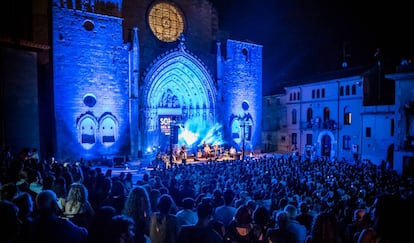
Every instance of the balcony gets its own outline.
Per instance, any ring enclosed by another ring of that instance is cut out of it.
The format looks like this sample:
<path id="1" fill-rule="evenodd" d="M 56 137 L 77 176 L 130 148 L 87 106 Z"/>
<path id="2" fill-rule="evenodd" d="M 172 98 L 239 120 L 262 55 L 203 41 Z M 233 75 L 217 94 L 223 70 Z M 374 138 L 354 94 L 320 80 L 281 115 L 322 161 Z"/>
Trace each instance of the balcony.
<path id="1" fill-rule="evenodd" d="M 338 125 L 336 121 L 332 120 L 326 120 L 328 121 L 324 121 L 323 124 L 323 129 L 335 130 L 338 129 Z"/>
<path id="2" fill-rule="evenodd" d="M 301 123 L 301 128 L 304 130 L 317 130 L 321 129 L 336 130 L 338 129 L 338 123 L 334 120 L 329 120 L 321 122 L 321 119 L 319 118 L 315 118 L 310 121 L 306 121 Z"/>

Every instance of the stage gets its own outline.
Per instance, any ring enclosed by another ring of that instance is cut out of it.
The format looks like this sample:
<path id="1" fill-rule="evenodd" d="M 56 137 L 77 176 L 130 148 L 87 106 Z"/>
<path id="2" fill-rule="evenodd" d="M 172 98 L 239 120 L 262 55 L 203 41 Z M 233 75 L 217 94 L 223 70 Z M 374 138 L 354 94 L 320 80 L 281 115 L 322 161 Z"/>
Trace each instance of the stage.
<path id="1" fill-rule="evenodd" d="M 104 165 L 97 165 L 93 167 L 100 167 L 103 173 L 110 169 L 112 170 L 112 176 L 118 176 L 122 173 L 131 173 L 133 176 L 133 181 L 135 182 L 140 179 L 141 179 L 143 175 L 164 166 L 171 167 L 170 157 L 166 155 L 161 157 L 161 159 L 151 161 L 142 159 L 134 161 L 127 161 L 123 163 L 115 164 L 106 166 Z M 203 157 L 197 158 L 190 156 L 186 159 L 178 159 L 173 157 L 172 162 L 172 166 L 194 165 L 201 164 L 218 162 L 227 161 L 233 161 L 240 158 L 241 154 L 233 157 L 227 156 L 207 157 L 209 158 Z"/>

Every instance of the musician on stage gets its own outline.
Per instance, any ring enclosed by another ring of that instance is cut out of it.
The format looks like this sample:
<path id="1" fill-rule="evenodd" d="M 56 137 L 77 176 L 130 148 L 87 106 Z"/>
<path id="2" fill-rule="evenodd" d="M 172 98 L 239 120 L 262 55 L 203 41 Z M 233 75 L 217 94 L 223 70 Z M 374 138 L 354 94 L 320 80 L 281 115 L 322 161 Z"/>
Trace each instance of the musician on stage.
<path id="1" fill-rule="evenodd" d="M 219 156 L 219 148 L 218 143 L 215 143 L 214 146 L 214 156 L 217 157 Z"/>
<path id="2" fill-rule="evenodd" d="M 204 157 L 206 158 L 210 157 L 211 149 L 209 145 L 210 144 L 208 144 L 204 142 L 203 144 L 204 150 Z"/>
<path id="3" fill-rule="evenodd" d="M 180 155 L 181 159 L 187 159 L 187 157 L 186 146 L 184 145 L 182 145 L 180 151 Z"/>
<path id="4" fill-rule="evenodd" d="M 232 146 L 229 151 L 229 153 L 231 158 L 235 158 L 236 154 L 236 149 Z"/>

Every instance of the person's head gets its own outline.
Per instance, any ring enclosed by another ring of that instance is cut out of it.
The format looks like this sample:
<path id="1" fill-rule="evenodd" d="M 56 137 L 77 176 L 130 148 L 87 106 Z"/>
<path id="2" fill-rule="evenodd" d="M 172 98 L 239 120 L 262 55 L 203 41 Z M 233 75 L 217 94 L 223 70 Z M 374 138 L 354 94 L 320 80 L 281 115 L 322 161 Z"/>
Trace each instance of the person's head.
<path id="1" fill-rule="evenodd" d="M 190 210 L 194 209 L 195 203 L 194 199 L 190 197 L 187 197 L 183 199 L 182 202 L 183 209 L 188 209 Z"/>
<path id="2" fill-rule="evenodd" d="M 49 190 L 44 190 L 38 193 L 36 197 L 36 205 L 40 213 L 54 214 L 58 212 L 57 197 L 54 191 L 47 189 Z"/>
<path id="3" fill-rule="evenodd" d="M 393 241 L 398 242 L 397 237 L 401 236 L 405 233 L 402 229 L 406 226 L 402 224 L 400 218 L 400 214 L 396 213 L 396 210 L 403 211 L 409 214 L 409 211 L 412 205 L 408 208 L 404 208 L 405 206 L 401 198 L 397 195 L 386 193 L 384 193 L 377 196 L 373 204 L 371 216 L 374 224 L 374 228 L 378 236 L 385 240 Z"/>
<path id="4" fill-rule="evenodd" d="M 303 214 L 305 214 L 309 212 L 309 207 L 307 203 L 305 202 L 301 202 L 299 206 L 300 208 L 300 212 Z"/>
<path id="5" fill-rule="evenodd" d="M 158 201 L 157 208 L 158 208 L 160 213 L 164 214 L 168 214 L 173 204 L 173 200 L 171 196 L 169 194 L 165 194 L 160 196 Z"/>
<path id="6" fill-rule="evenodd" d="M 11 201 L 18 191 L 18 189 L 15 183 L 5 183 L 0 189 L 0 200 L 6 200 Z"/>
<path id="7" fill-rule="evenodd" d="M 21 223 L 18 217 L 19 208 L 12 202 L 7 200 L 0 200 L 0 242 L 14 242 L 16 241 L 19 234 L 20 227 Z"/>
<path id="8" fill-rule="evenodd" d="M 258 206 L 253 212 L 253 219 L 256 224 L 263 225 L 267 225 L 270 221 L 270 214 L 266 207 L 264 206 Z"/>
<path id="9" fill-rule="evenodd" d="M 109 206 L 105 205 L 107 206 L 102 206 L 97 209 L 95 214 L 94 216 L 94 220 L 98 223 L 102 223 L 110 221 L 116 214 L 117 216 L 116 210 L 113 206 Z"/>
<path id="10" fill-rule="evenodd" d="M 234 197 L 235 197 L 234 191 L 231 189 L 227 189 L 223 192 L 223 196 L 225 204 L 226 205 L 232 205 Z"/>
<path id="11" fill-rule="evenodd" d="M 123 213 L 131 217 L 137 222 L 146 218 L 149 217 L 152 211 L 150 202 L 148 194 L 146 189 L 142 186 L 138 186 L 136 185 L 131 189 L 125 202 Z"/>
<path id="12" fill-rule="evenodd" d="M 237 208 L 235 216 L 235 220 L 236 220 L 241 224 L 248 224 L 252 223 L 252 210 L 250 206 L 246 205 L 243 205 L 238 208 Z"/>
<path id="13" fill-rule="evenodd" d="M 359 208 L 359 209 L 354 210 L 353 221 L 358 222 L 364 221 L 363 220 L 365 213 L 365 209 L 363 209 Z"/>
<path id="14" fill-rule="evenodd" d="M 277 211 L 275 218 L 275 220 L 277 224 L 279 227 L 280 228 L 286 228 L 286 227 L 288 220 L 288 216 L 286 212 L 284 211 Z"/>
<path id="15" fill-rule="evenodd" d="M 322 212 L 315 216 L 315 218 L 312 224 L 311 231 L 311 236 L 313 241 L 316 242 L 324 242 L 328 243 L 332 242 L 333 243 L 338 242 L 339 234 L 339 227 L 338 222 L 335 217 L 335 215 L 329 212 Z"/>
<path id="16" fill-rule="evenodd" d="M 112 221 L 111 226 L 112 224 L 111 230 L 113 237 L 114 242 L 132 242 L 134 241 L 135 231 L 135 224 L 132 218 L 129 217 L 121 214 L 122 215 L 117 215 L 112 218 Z"/>
<path id="17" fill-rule="evenodd" d="M 111 196 L 125 196 L 126 192 L 124 184 L 121 181 L 117 180 L 112 183 L 112 185 L 110 193 Z"/>
<path id="18" fill-rule="evenodd" d="M 214 211 L 214 207 L 212 202 L 210 201 L 212 200 L 202 200 L 200 204 L 197 207 L 197 213 L 199 220 L 208 219 L 213 215 Z"/>
<path id="19" fill-rule="evenodd" d="M 215 189 L 213 192 L 213 198 L 222 198 L 223 195 L 221 190 L 219 189 Z"/>
<path id="20" fill-rule="evenodd" d="M 157 211 L 159 210 L 157 204 L 161 195 L 161 192 L 157 189 L 153 189 L 155 188 L 151 189 L 150 190 L 148 194 L 153 211 Z"/>
<path id="21" fill-rule="evenodd" d="M 71 200 L 79 202 L 85 202 L 89 200 L 88 197 L 88 191 L 85 185 L 81 183 L 76 182 L 71 184 L 68 194 L 68 200 Z"/>
<path id="22" fill-rule="evenodd" d="M 33 211 L 33 203 L 32 196 L 27 192 L 20 192 L 20 193 L 16 195 L 17 196 L 13 198 L 13 201 L 19 209 L 19 217 L 24 218 L 22 217 L 30 216 L 30 215 Z"/>
<path id="23" fill-rule="evenodd" d="M 284 210 L 287 214 L 289 219 L 296 219 L 298 212 L 297 213 L 297 208 L 292 204 L 287 204 L 284 208 Z"/>
<path id="24" fill-rule="evenodd" d="M 67 192 L 66 190 L 67 186 L 66 185 L 66 181 L 64 177 L 57 177 L 53 186 L 53 190 L 57 195 L 57 196 L 61 198 L 65 198 L 67 196 Z"/>

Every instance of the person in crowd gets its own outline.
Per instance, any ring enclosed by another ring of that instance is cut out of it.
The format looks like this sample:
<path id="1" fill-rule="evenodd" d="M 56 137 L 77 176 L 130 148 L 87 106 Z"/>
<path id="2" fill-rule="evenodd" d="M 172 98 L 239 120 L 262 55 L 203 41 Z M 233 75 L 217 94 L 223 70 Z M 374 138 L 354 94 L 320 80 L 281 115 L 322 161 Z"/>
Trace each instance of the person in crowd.
<path id="1" fill-rule="evenodd" d="M 112 218 L 117 215 L 117 213 L 114 207 L 110 206 L 102 206 L 96 210 L 96 212 L 93 217 L 89 227 L 88 232 L 87 243 L 102 243 L 106 242 L 110 243 L 107 240 L 111 238 L 112 226 Z"/>
<path id="2" fill-rule="evenodd" d="M 299 223 L 305 226 L 307 230 L 307 234 L 309 234 L 311 229 L 311 227 L 313 220 L 314 217 L 310 212 L 308 204 L 304 201 L 299 204 L 300 213 L 299 213 L 296 218 Z"/>
<path id="3" fill-rule="evenodd" d="M 63 169 L 62 174 L 62 176 L 65 180 L 66 184 L 66 192 L 68 192 L 69 191 L 71 186 L 74 181 L 73 176 L 69 168 L 69 167 L 70 166 L 65 163 L 63 166 L 62 171 Z"/>
<path id="4" fill-rule="evenodd" d="M 51 190 L 43 190 L 36 196 L 36 204 L 39 211 L 39 215 L 35 217 L 30 227 L 29 242 L 58 243 L 83 243 L 87 241 L 88 231 L 85 227 L 80 227 L 69 220 L 59 216 L 59 212 L 60 210 L 57 204 L 57 195 Z"/>
<path id="5" fill-rule="evenodd" d="M 217 188 L 213 190 L 213 198 L 212 196 L 213 203 L 215 207 L 216 208 L 220 206 L 224 205 L 224 201 L 223 194 L 222 190 L 219 188 Z"/>
<path id="6" fill-rule="evenodd" d="M 105 206 L 105 205 L 109 206 L 113 206 L 116 210 L 117 214 L 121 214 L 127 197 L 125 187 L 123 183 L 119 180 L 115 180 L 112 184 L 108 197 L 102 201 L 101 206 Z"/>
<path id="7" fill-rule="evenodd" d="M 135 243 L 135 227 L 134 220 L 131 218 L 125 215 L 120 214 L 122 215 L 117 215 L 112 218 L 111 227 L 111 237 L 109 237 L 110 240 L 106 242 L 109 243 Z"/>
<path id="8" fill-rule="evenodd" d="M 0 200 L 5 200 L 12 201 L 14 197 L 15 197 L 18 192 L 18 188 L 15 183 L 10 182 L 1 186 L 0 191 Z"/>
<path id="9" fill-rule="evenodd" d="M 298 213 L 296 208 L 293 204 L 289 204 L 284 207 L 284 211 L 287 213 L 288 217 L 287 229 L 291 232 L 294 233 L 297 238 L 299 243 L 304 243 L 306 240 L 307 235 L 307 231 L 306 227 L 298 222 L 296 218 Z"/>
<path id="10" fill-rule="evenodd" d="M 169 192 L 169 193 L 174 200 L 174 201 L 178 203 L 179 197 L 180 196 L 179 193 L 180 189 L 179 186 L 180 186 L 177 179 L 173 176 L 169 176 L 168 180 L 167 180 L 168 182 L 166 186 Z"/>
<path id="11" fill-rule="evenodd" d="M 255 207 L 257 208 L 253 211 L 253 231 L 252 233 L 253 239 L 252 239 L 254 243 L 262 243 L 266 242 L 266 240 L 265 236 L 271 222 L 270 212 L 268 211 L 267 207 L 262 205 L 262 206 Z"/>
<path id="12" fill-rule="evenodd" d="M 310 234 L 307 236 L 306 243 L 341 243 L 343 242 L 342 238 L 340 234 L 340 228 L 337 220 L 333 212 L 329 211 L 324 211 L 315 216 L 314 221 L 312 225 Z"/>
<path id="13" fill-rule="evenodd" d="M 405 200 L 394 194 L 388 193 L 382 193 L 377 195 L 372 207 L 373 209 L 371 213 L 373 224 L 369 227 L 365 228 L 360 234 L 357 241 L 359 243 L 368 243 L 377 242 L 381 243 L 406 242 L 411 232 L 405 221 L 400 220 L 401 214 L 397 213 L 396 210 L 405 213 L 407 219 L 413 217 L 413 212 L 412 205 L 408 206 Z"/>
<path id="14" fill-rule="evenodd" d="M 33 220 L 33 208 L 34 208 L 32 196 L 27 192 L 20 192 L 14 197 L 12 202 L 18 207 L 18 217 L 21 223 L 21 227 L 19 239 L 19 242 L 27 242 L 29 241 L 28 236 L 29 238 L 30 226 Z"/>
<path id="15" fill-rule="evenodd" d="M 210 186 L 208 192 L 216 190 L 223 191 L 227 188 L 232 188 L 237 196 L 243 190 L 251 200 L 248 202 L 252 210 L 261 205 L 260 201 L 273 199 L 272 210 L 283 210 L 287 203 L 296 203 L 300 208 L 300 203 L 309 200 L 308 204 L 314 217 L 325 210 L 334 210 L 336 218 L 341 228 L 341 236 L 344 236 L 345 227 L 352 219 L 352 213 L 355 208 L 364 208 L 366 212 L 364 218 L 365 226 L 365 232 L 358 234 L 362 241 L 373 231 L 372 237 L 380 242 L 388 238 L 395 240 L 394 235 L 405 235 L 410 231 L 407 225 L 400 225 L 400 221 L 396 220 L 391 216 L 381 213 L 373 203 L 376 195 L 380 193 L 388 193 L 394 196 L 397 203 L 391 203 L 391 213 L 396 207 L 409 218 L 411 209 L 403 205 L 409 204 L 413 205 L 414 183 L 412 179 L 399 175 L 394 171 L 383 171 L 374 162 L 368 161 L 361 163 L 350 163 L 340 160 L 331 161 L 324 158 L 315 158 L 311 161 L 306 159 L 294 160 L 289 156 L 277 156 L 270 155 L 244 161 L 235 160 L 230 163 L 224 162 L 188 164 L 160 170 L 143 171 L 142 183 L 150 190 L 149 179 L 159 176 L 163 182 L 170 181 L 175 181 L 175 188 L 161 194 L 175 194 L 174 190 L 178 189 L 187 179 L 199 196 L 205 194 L 197 198 L 197 202 L 202 202 L 209 193 L 200 193 L 199 189 L 204 185 Z M 31 161 L 12 161 L 4 164 L 14 168 L 5 168 L 1 176 L 1 199 L 13 200 L 14 196 L 7 196 L 7 185 L 10 181 L 12 186 L 18 186 L 17 191 L 27 191 L 32 192 L 35 198 L 36 194 L 28 188 L 28 172 L 34 169 L 43 176 L 51 170 L 41 160 L 35 163 Z M 96 166 L 97 178 L 90 178 L 86 175 L 84 183 L 91 189 L 90 194 L 95 195 L 95 192 L 102 191 L 98 177 L 106 178 L 102 172 L 102 168 Z M 65 174 L 73 176 L 69 169 L 71 163 L 63 163 L 55 160 L 50 167 L 57 179 Z M 215 207 L 225 204 L 222 195 L 218 199 Z M 391 228 L 383 219 L 392 219 Z M 260 194 L 260 198 L 256 197 L 258 191 L 266 193 Z M 33 216 L 38 214 L 35 206 Z M 216 225 L 217 221 L 213 221 L 209 224 Z M 370 212 L 374 212 L 371 222 Z M 66 181 L 69 186 L 72 182 Z M 145 227 L 135 227 L 141 229 Z M 215 228 L 219 232 L 220 228 Z"/>
<path id="16" fill-rule="evenodd" d="M 179 227 L 176 215 L 170 213 L 170 209 L 174 203 L 172 198 L 169 194 L 165 194 L 160 197 L 158 202 L 157 207 L 159 211 L 157 212 L 153 212 L 151 216 L 150 223 L 150 235 L 151 243 L 173 243 L 177 242 Z"/>
<path id="17" fill-rule="evenodd" d="M 56 179 L 54 175 L 50 173 L 48 173 L 44 176 L 43 181 L 42 190 L 51 189 L 53 189 L 54 184 Z"/>
<path id="18" fill-rule="evenodd" d="M 237 208 L 241 206 L 242 205 L 248 204 L 246 203 L 251 200 L 247 191 L 244 190 L 239 193 L 239 197 L 235 200 L 235 205 L 233 205 Z"/>
<path id="19" fill-rule="evenodd" d="M 182 186 L 179 191 L 178 194 L 178 200 L 176 203 L 178 207 L 182 207 L 181 203 L 184 198 L 188 197 L 195 198 L 196 194 L 193 183 L 192 182 L 190 179 L 185 179 L 183 182 Z"/>
<path id="20" fill-rule="evenodd" d="M 97 175 L 95 188 L 90 200 L 93 208 L 95 209 L 100 207 L 104 199 L 105 200 L 109 195 L 111 190 L 112 184 L 112 180 L 109 176 L 105 176 L 103 175 L 105 174 Z"/>
<path id="21" fill-rule="evenodd" d="M 211 219 L 214 213 L 214 207 L 210 200 L 203 200 L 197 207 L 197 217 L 198 219 L 196 224 L 192 225 L 184 225 L 179 232 L 178 238 L 177 242 L 184 243 L 222 243 L 223 239 L 220 233 L 217 232 L 212 224 Z"/>
<path id="22" fill-rule="evenodd" d="M 196 213 L 194 209 L 195 205 L 195 202 L 193 198 L 184 198 L 182 203 L 183 207 L 181 210 L 176 213 L 177 221 L 179 228 L 180 228 L 184 225 L 193 225 L 197 223 L 198 219 L 197 213 Z"/>
<path id="23" fill-rule="evenodd" d="M 276 223 L 275 227 L 268 228 L 265 238 L 269 243 L 295 243 L 299 242 L 295 234 L 291 232 L 287 229 L 288 217 L 287 213 L 284 211 L 275 211 L 276 216 L 274 217 L 275 219 L 275 223 Z"/>
<path id="24" fill-rule="evenodd" d="M 66 182 L 64 177 L 60 176 L 61 177 L 56 178 L 55 182 L 52 188 L 52 189 L 56 194 L 58 198 L 58 204 L 59 208 L 63 211 L 64 209 L 64 205 L 66 201 L 67 196 L 66 186 Z"/>
<path id="25" fill-rule="evenodd" d="M 68 196 L 64 204 L 64 216 L 68 218 L 78 225 L 88 228 L 93 216 L 95 211 L 92 207 L 91 203 L 89 201 L 88 191 L 85 185 L 81 183 L 72 183 L 68 193 Z"/>
<path id="26" fill-rule="evenodd" d="M 149 237 L 149 230 L 150 218 L 152 211 L 150 202 L 148 194 L 146 189 L 142 186 L 135 185 L 130 191 L 126 200 L 123 210 L 123 214 L 133 219 L 135 226 L 135 243 L 145 243 Z"/>
<path id="27" fill-rule="evenodd" d="M 243 205 L 237 208 L 235 216 L 232 220 L 227 227 L 224 239 L 226 242 L 233 243 L 249 243 L 253 241 L 253 227 L 252 210 L 250 206 L 246 205 Z"/>
<path id="28" fill-rule="evenodd" d="M 0 200 L 0 242 L 8 243 L 12 243 L 21 242 L 19 237 L 21 233 L 21 223 L 18 216 L 19 209 L 13 202 L 6 200 Z"/>
<path id="29" fill-rule="evenodd" d="M 233 202 L 235 195 L 234 191 L 232 189 L 228 188 L 223 193 L 224 205 L 223 205 L 216 207 L 215 211 L 214 216 L 215 219 L 222 222 L 223 223 L 226 228 L 234 217 L 237 209 L 233 206 Z"/>
<path id="30" fill-rule="evenodd" d="M 28 172 L 28 176 L 29 190 L 31 191 L 36 195 L 41 191 L 43 190 L 43 179 L 42 174 L 38 170 L 30 168 Z"/>
<path id="31" fill-rule="evenodd" d="M 363 230 L 369 225 L 366 225 L 366 221 L 364 220 L 365 214 L 366 214 L 365 209 L 359 208 L 354 210 L 353 217 L 351 222 L 345 225 L 344 230 L 344 240 L 345 242 L 356 243 L 358 237 L 362 230 Z"/>
<path id="32" fill-rule="evenodd" d="M 148 193 L 151 205 L 151 208 L 153 212 L 158 211 L 157 204 L 159 199 L 161 195 L 160 191 L 157 189 L 150 189 Z"/>
<path id="33" fill-rule="evenodd" d="M 132 188 L 134 184 L 133 181 L 133 176 L 131 172 L 127 172 L 125 177 L 122 181 L 124 184 L 126 192 L 129 193 L 129 192 Z"/>

